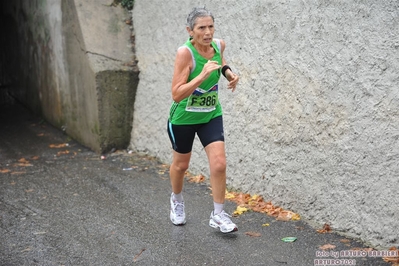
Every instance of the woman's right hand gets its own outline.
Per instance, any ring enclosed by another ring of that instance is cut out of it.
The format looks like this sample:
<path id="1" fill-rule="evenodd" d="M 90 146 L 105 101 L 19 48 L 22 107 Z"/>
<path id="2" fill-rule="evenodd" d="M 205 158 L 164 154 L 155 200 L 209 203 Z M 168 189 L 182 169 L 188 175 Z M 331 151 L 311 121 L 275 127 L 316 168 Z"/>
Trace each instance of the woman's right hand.
<path id="1" fill-rule="evenodd" d="M 204 79 L 208 78 L 212 72 L 221 68 L 221 64 L 220 66 L 217 61 L 213 61 L 209 60 L 208 61 L 204 66 L 201 73 L 202 74 Z"/>

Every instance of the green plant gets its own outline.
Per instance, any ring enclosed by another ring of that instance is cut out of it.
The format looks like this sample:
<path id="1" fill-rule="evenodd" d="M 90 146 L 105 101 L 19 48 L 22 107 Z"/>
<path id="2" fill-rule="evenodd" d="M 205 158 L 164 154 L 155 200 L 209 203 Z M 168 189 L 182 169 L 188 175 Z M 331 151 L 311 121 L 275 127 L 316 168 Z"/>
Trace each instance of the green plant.
<path id="1" fill-rule="evenodd" d="M 121 0 L 121 3 L 122 7 L 123 7 L 129 10 L 133 9 L 134 4 L 134 0 Z"/>

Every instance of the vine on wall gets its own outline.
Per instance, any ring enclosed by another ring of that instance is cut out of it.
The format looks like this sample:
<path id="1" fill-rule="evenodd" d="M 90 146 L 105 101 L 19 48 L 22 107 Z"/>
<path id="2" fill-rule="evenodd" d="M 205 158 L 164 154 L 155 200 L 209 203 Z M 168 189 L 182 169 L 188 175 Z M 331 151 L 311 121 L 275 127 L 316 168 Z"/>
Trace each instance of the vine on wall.
<path id="1" fill-rule="evenodd" d="M 127 9 L 129 10 L 133 9 L 134 4 L 134 0 L 122 0 L 120 1 L 122 6 Z"/>

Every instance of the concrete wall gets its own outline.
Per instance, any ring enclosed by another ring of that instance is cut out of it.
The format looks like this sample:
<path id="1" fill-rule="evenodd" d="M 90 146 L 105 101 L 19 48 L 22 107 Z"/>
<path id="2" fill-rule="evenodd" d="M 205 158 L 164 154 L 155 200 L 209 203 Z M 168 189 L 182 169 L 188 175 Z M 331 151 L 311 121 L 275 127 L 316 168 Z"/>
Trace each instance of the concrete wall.
<path id="1" fill-rule="evenodd" d="M 4 76 L 11 80 L 12 88 L 8 90 L 11 95 L 55 126 L 64 130 L 69 135 L 97 152 L 104 152 L 114 148 L 126 148 L 129 144 L 132 125 L 133 102 L 137 85 L 138 74 L 131 43 L 131 28 L 126 22 L 131 16 L 121 6 L 111 7 L 107 0 L 93 1 L 73 0 L 69 1 L 53 0 L 39 0 L 31 1 L 17 0 L 15 1 L 2 1 L 1 17 L 7 24 L 2 27 L 6 36 L 10 36 L 12 41 L 2 41 L 2 47 L 10 56 L 1 58 L 7 72 Z"/>
<path id="2" fill-rule="evenodd" d="M 169 164 L 171 160 L 171 148 L 166 131 L 168 112 L 171 101 L 170 87 L 176 49 L 188 38 L 185 28 L 185 19 L 193 6 L 204 5 L 213 12 L 216 18 L 216 37 L 225 39 L 227 46 L 225 54 L 229 64 L 242 78 L 235 93 L 222 89 L 220 96 L 224 111 L 228 166 L 228 185 L 246 192 L 262 194 L 265 199 L 297 212 L 315 224 L 331 223 L 332 228 L 380 247 L 399 245 L 397 230 L 399 226 L 398 198 L 399 118 L 399 2 L 395 0 L 303 1 L 242 0 L 232 1 L 186 1 L 170 0 L 166 6 L 162 0 L 149 1 L 136 1 L 133 14 L 136 37 L 136 50 L 141 74 L 136 98 L 131 145 L 135 149 L 147 152 L 160 158 Z M 208 174 L 206 155 L 196 139 L 190 172 Z M 227 86 L 223 79 L 222 88 Z"/>

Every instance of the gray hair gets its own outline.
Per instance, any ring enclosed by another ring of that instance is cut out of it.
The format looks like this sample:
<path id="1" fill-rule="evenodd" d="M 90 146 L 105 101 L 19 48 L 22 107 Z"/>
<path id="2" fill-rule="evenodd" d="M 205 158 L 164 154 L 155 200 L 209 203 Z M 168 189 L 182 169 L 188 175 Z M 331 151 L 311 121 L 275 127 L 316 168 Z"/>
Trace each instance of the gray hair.
<path id="1" fill-rule="evenodd" d="M 206 7 L 195 7 L 190 13 L 187 18 L 187 25 L 191 30 L 194 29 L 195 23 L 196 23 L 196 19 L 200 17 L 211 17 L 214 22 L 214 17 L 211 12 L 206 9 L 204 8 Z"/>

